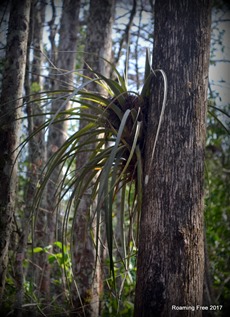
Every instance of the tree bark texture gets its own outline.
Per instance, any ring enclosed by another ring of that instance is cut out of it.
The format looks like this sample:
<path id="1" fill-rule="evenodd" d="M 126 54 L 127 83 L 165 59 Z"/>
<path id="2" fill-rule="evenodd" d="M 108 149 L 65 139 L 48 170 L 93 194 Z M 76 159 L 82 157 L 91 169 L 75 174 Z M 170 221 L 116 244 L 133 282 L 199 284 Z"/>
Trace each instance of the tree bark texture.
<path id="1" fill-rule="evenodd" d="M 73 267 L 74 277 L 77 283 L 78 291 L 74 290 L 73 295 L 73 300 L 76 313 L 76 316 L 85 316 L 90 317 L 99 316 L 100 306 L 100 296 L 102 292 L 103 284 L 102 279 L 102 268 L 95 264 L 96 258 L 96 254 L 95 245 L 92 236 L 96 233 L 92 227 L 92 219 L 91 208 L 92 204 L 90 192 L 87 192 L 82 198 L 75 215 L 73 235 Z M 95 71 L 99 72 L 105 76 L 109 76 L 110 70 L 109 64 L 102 59 L 111 60 L 112 38 L 112 29 L 114 14 L 114 0 L 98 1 L 91 0 L 90 3 L 89 17 L 87 25 L 87 30 L 85 52 L 84 58 L 86 63 Z M 84 152 L 77 156 L 77 169 L 82 168 L 89 159 L 89 153 Z M 104 90 L 95 83 L 91 83 L 86 86 L 87 90 L 106 95 Z M 92 77 L 92 73 L 88 71 L 87 66 L 85 66 L 84 75 Z M 84 128 L 85 122 L 80 122 L 80 128 Z M 103 229 L 100 234 L 104 235 Z M 98 253 L 101 255 L 102 248 Z"/>
<path id="2" fill-rule="evenodd" d="M 42 91 L 43 88 L 42 77 L 40 76 L 43 63 L 42 47 L 43 33 L 43 27 L 45 19 L 45 14 L 46 4 L 41 0 L 37 1 L 33 0 L 31 8 L 30 29 L 28 45 L 25 84 L 25 90 L 27 102 L 28 126 L 28 133 L 30 136 L 35 133 L 33 137 L 28 142 L 28 156 L 27 183 L 25 187 L 25 193 L 24 197 L 25 203 L 25 209 L 21 225 L 23 229 L 21 233 L 20 242 L 18 246 L 18 254 L 16 259 L 17 271 L 21 273 L 18 289 L 18 294 L 23 293 L 24 288 L 22 283 L 25 272 L 23 272 L 23 262 L 27 246 L 31 223 L 31 217 L 33 209 L 34 199 L 37 188 L 38 181 L 42 179 L 42 171 L 46 162 L 45 130 L 37 132 L 40 127 L 45 121 L 45 116 L 42 116 L 43 111 L 40 99 L 40 95 L 35 93 Z M 44 209 L 44 199 L 42 199 L 41 206 L 35 218 L 36 219 L 34 231 L 34 236 L 35 246 L 44 247 L 46 239 L 46 221 L 45 221 L 47 213 Z M 43 260 L 46 255 L 42 252 L 34 255 L 33 259 L 34 263 L 29 266 L 28 273 L 28 280 L 33 278 L 40 291 L 41 286 L 42 266 Z M 33 57 L 32 64 L 30 61 L 31 45 L 33 48 Z"/>
<path id="3" fill-rule="evenodd" d="M 53 69 L 50 76 L 53 77 L 53 90 L 59 90 L 64 89 L 71 90 L 74 86 L 74 75 L 76 59 L 77 37 L 79 22 L 80 0 L 64 0 L 63 5 L 59 35 L 60 33 L 59 44 L 57 50 L 57 57 L 54 72 Z M 51 176 L 47 186 L 47 198 L 46 202 L 47 216 L 47 226 L 46 239 L 47 245 L 53 245 L 55 238 L 56 221 L 58 218 L 58 204 L 59 196 L 58 186 L 61 180 L 61 167 L 57 166 Z M 63 121 L 50 125 L 47 144 L 47 159 L 49 160 L 53 154 L 55 152 L 61 147 L 66 139 L 67 131 L 67 121 Z M 43 269 L 44 274 L 42 277 L 42 282 L 45 287 L 42 291 L 49 296 L 50 290 L 50 284 L 51 268 L 46 258 L 43 266 L 44 270 Z M 62 99 L 62 94 L 58 94 L 56 99 L 52 102 L 52 107 L 51 111 L 55 114 L 61 109 L 61 111 L 65 111 L 70 107 L 70 103 L 65 103 L 65 99 Z"/>
<path id="4" fill-rule="evenodd" d="M 135 312 L 135 317 L 166 316 L 195 316 L 190 307 L 203 304 L 204 249 L 203 226 L 203 200 L 204 154 L 206 122 L 207 88 L 210 36 L 210 0 L 196 1 L 182 0 L 184 1 L 158 0 L 155 4 L 155 25 L 154 36 L 153 69 L 163 69 L 167 75 L 168 83 L 168 92 L 166 108 L 152 164 L 151 160 L 152 150 L 163 99 L 163 83 L 161 75 L 158 71 L 152 85 L 151 98 L 149 109 L 145 151 L 144 158 L 144 173 L 143 202 L 140 227 Z M 176 310 L 173 306 L 186 306 L 183 310 Z M 196 316 L 202 316 L 202 310 L 196 310 Z"/>
<path id="5" fill-rule="evenodd" d="M 4 0 L 0 2 L 0 20 L 1 22 L 0 26 L 1 30 L 0 35 L 0 63 L 1 61 L 0 68 L 0 93 L 1 95 L 2 85 L 2 72 L 5 59 L 6 49 L 5 51 L 7 39 L 7 32 L 6 32 L 8 24 L 10 12 L 10 1 Z"/>
<path id="6" fill-rule="evenodd" d="M 9 21 L 5 65 L 2 82 L 2 92 L 0 102 L 0 118 L 1 122 L 0 135 L 0 219 L 0 300 L 1 300 L 4 290 L 8 258 L 8 248 L 10 240 L 12 221 L 14 213 L 17 176 L 17 165 L 15 161 L 17 154 L 15 150 L 19 144 L 19 130 L 20 122 L 18 119 L 21 112 L 23 83 L 24 79 L 27 47 L 28 32 L 29 28 L 30 0 L 23 0 L 21 1 L 13 0 L 11 4 L 11 9 Z"/>
<path id="7" fill-rule="evenodd" d="M 115 0 L 102 0 L 96 1 L 90 0 L 90 4 L 89 17 L 87 25 L 87 30 L 85 50 L 84 60 L 92 69 L 106 76 L 110 73 L 110 65 L 102 59 L 103 58 L 111 62 L 112 54 L 112 27 L 114 19 L 115 7 Z M 106 93 L 93 82 L 92 84 L 88 85 L 86 89 L 94 89 L 97 91 L 100 89 L 102 93 Z M 91 73 L 87 71 L 87 67 L 85 67 L 84 73 L 90 77 L 92 77 Z"/>

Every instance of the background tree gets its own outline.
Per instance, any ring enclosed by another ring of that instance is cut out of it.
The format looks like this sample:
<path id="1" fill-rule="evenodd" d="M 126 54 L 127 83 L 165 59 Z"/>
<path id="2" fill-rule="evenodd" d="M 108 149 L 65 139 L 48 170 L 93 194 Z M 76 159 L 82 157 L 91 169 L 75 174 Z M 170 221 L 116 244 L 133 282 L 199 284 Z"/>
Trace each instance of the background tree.
<path id="1" fill-rule="evenodd" d="M 148 119 L 146 142 L 144 179 L 143 198 L 143 204 L 141 217 L 137 272 L 137 280 L 135 306 L 135 316 L 175 316 L 179 313 L 172 309 L 173 304 L 177 306 L 202 305 L 203 301 L 204 249 L 203 233 L 204 185 L 203 187 L 204 172 L 205 124 L 206 117 L 210 32 L 210 1 L 183 1 L 179 3 L 168 1 L 155 1 L 155 19 L 153 69 L 164 69 L 168 79 L 168 96 L 161 129 L 154 154 L 153 146 L 162 103 L 162 85 L 158 75 L 153 83 L 151 93 L 150 111 Z M 184 311 L 183 316 L 190 316 L 192 311 Z M 202 312 L 196 311 L 197 316 L 201 316 Z"/>
<path id="2" fill-rule="evenodd" d="M 88 316 L 95 316 L 99 314 L 100 305 L 100 298 L 103 286 L 102 275 L 102 270 L 96 262 L 96 257 L 95 242 L 92 237 L 95 233 L 91 224 L 94 216 L 90 210 L 92 204 L 91 195 L 87 192 L 82 198 L 79 206 L 75 213 L 73 236 L 73 245 L 74 249 L 73 254 L 74 259 L 73 264 L 73 272 L 75 280 L 77 284 L 77 289 L 75 289 L 73 298 L 75 310 L 81 314 L 81 309 Z M 96 1 L 90 0 L 90 6 L 87 27 L 86 39 L 84 57 L 85 62 L 84 69 L 84 75 L 87 76 L 87 79 L 92 77 L 92 73 L 88 67 L 108 78 L 110 71 L 110 67 L 107 61 L 111 61 L 112 45 L 112 28 L 114 13 L 114 0 L 100 1 Z M 76 162 L 77 172 L 90 158 L 89 150 L 86 146 L 83 152 L 78 154 L 76 158 Z M 87 85 L 87 90 L 95 94 L 106 94 L 105 90 L 93 82 Z M 83 120 L 80 123 L 80 129 L 83 129 L 86 124 Z"/>
<path id="3" fill-rule="evenodd" d="M 24 284 L 25 274 L 24 263 L 26 256 L 28 239 L 30 239 L 31 220 L 33 200 L 36 192 L 37 183 L 40 177 L 41 179 L 42 167 L 44 166 L 46 158 L 45 139 L 45 134 L 42 129 L 39 133 L 35 133 L 40 126 L 45 122 L 39 93 L 43 88 L 41 73 L 43 62 L 42 50 L 43 30 L 45 15 L 45 4 L 41 1 L 31 2 L 30 24 L 27 51 L 26 70 L 24 88 L 25 86 L 26 99 L 27 103 L 26 107 L 26 111 L 28 115 L 28 135 L 36 134 L 28 141 L 28 157 L 27 180 L 22 199 L 22 206 L 25 206 L 24 213 L 20 218 L 21 222 L 18 221 L 19 230 L 18 231 L 18 239 L 15 263 L 15 279 L 17 294 L 15 302 L 15 306 L 18 316 L 23 314 L 22 306 L 25 299 L 24 296 Z M 39 230 L 35 232 L 35 239 L 40 241 L 42 228 L 38 225 Z M 32 63 L 30 63 L 31 56 L 30 52 L 33 53 Z M 20 198 L 17 198 L 18 204 L 20 206 Z M 40 262 L 37 262 L 35 267 L 39 266 Z M 41 208 L 40 213 L 45 213 Z M 34 266 L 30 269 L 34 271 Z M 30 97 L 32 93 L 34 97 Z M 21 186 L 19 185 L 19 191 Z"/>
<path id="4" fill-rule="evenodd" d="M 74 73 L 76 61 L 77 38 L 79 22 L 80 1 L 63 0 L 59 34 L 59 43 L 57 48 L 52 50 L 53 55 L 51 59 L 51 68 L 50 75 L 52 82 L 52 88 L 55 91 L 67 90 L 68 91 L 73 89 L 74 83 Z M 45 241 L 43 241 L 43 246 L 52 246 L 55 240 L 55 233 L 59 216 L 58 203 L 60 194 L 58 188 L 58 186 L 61 181 L 62 172 L 61 167 L 57 167 L 52 174 L 47 185 L 46 210 L 46 221 L 42 223 L 46 230 Z M 58 150 L 63 144 L 66 138 L 67 130 L 67 120 L 63 120 L 58 123 L 50 124 L 47 143 L 47 160 L 49 160 L 54 152 Z M 65 100 L 66 96 L 66 92 L 65 94 L 57 94 L 52 102 L 51 111 L 54 119 L 58 112 L 62 111 L 63 112 L 70 108 L 70 102 Z M 43 289 L 42 291 L 46 294 L 46 298 L 50 296 L 50 283 L 51 268 L 47 258 L 47 256 L 42 266 L 43 270 L 42 281 Z M 56 45 L 54 41 L 53 45 Z"/>
<path id="5" fill-rule="evenodd" d="M 20 107 L 22 103 L 22 94 L 25 69 L 29 24 L 30 4 L 30 0 L 25 0 L 21 2 L 12 1 L 9 22 L 5 63 L 2 81 L 2 86 L 0 116 L 3 123 L 1 123 L 0 136 L 1 161 L 0 168 L 0 256 L 0 299 L 1 301 L 4 290 L 7 266 L 8 262 L 8 249 L 10 241 L 11 229 L 13 219 L 15 212 L 15 199 L 17 179 L 17 165 L 15 161 L 17 154 L 16 148 L 19 146 L 19 127 Z"/>
<path id="6" fill-rule="evenodd" d="M 0 22 L 1 20 L 0 26 L 2 31 L 0 33 L 0 76 L 0 87 L 1 89 L 2 81 L 2 73 L 5 57 L 6 49 L 7 33 L 6 31 L 8 27 L 9 16 L 10 12 L 10 2 L 5 0 L 6 1 L 2 1 L 0 7 Z"/>

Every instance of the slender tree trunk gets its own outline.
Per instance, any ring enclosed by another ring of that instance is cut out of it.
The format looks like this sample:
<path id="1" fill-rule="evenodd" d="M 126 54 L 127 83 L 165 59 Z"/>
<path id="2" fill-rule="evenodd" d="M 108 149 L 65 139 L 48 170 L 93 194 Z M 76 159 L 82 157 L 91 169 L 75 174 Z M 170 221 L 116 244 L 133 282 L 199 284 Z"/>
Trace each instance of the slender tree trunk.
<path id="1" fill-rule="evenodd" d="M 179 1 L 159 0 L 155 4 L 155 29 L 154 38 L 153 69 L 164 69 L 168 79 L 168 95 L 166 108 L 153 160 L 151 161 L 152 150 L 162 104 L 163 94 L 163 86 L 160 73 L 157 72 L 152 88 L 146 139 L 143 203 L 140 228 L 135 311 L 135 317 L 154 316 L 202 316 L 202 311 L 195 305 L 202 305 L 203 298 L 204 254 L 203 219 L 203 193 L 205 131 L 207 95 L 207 84 L 209 60 L 210 30 L 210 0 Z M 184 306 L 183 310 L 178 310 L 177 306 Z M 195 307 L 196 312 L 191 311 Z"/>
<path id="2" fill-rule="evenodd" d="M 1 301 L 4 290 L 8 258 L 8 248 L 10 240 L 12 221 L 14 213 L 17 176 L 17 165 L 15 162 L 17 154 L 16 149 L 19 143 L 19 132 L 20 122 L 18 119 L 20 115 L 22 102 L 22 94 L 25 69 L 29 24 L 30 4 L 31 0 L 21 0 L 23 1 L 12 0 L 11 9 L 9 22 L 5 66 L 3 74 L 2 91 L 0 102 L 0 117 L 2 121 L 0 131 L 0 207 L 0 301 Z"/>
<path id="3" fill-rule="evenodd" d="M 73 259 L 73 267 L 74 277 L 78 288 L 73 290 L 73 300 L 76 316 L 81 316 L 94 317 L 99 315 L 100 305 L 100 297 L 103 286 L 102 278 L 102 270 L 96 262 L 96 252 L 94 242 L 91 233 L 95 234 L 91 224 L 92 220 L 91 208 L 92 204 L 90 193 L 86 193 L 82 198 L 79 206 L 76 212 L 73 234 L 73 244 L 74 248 Z M 109 64 L 105 62 L 102 58 L 111 61 L 112 38 L 111 40 L 114 9 L 114 0 L 100 1 L 96 1 L 91 0 L 90 5 L 89 20 L 88 18 L 85 52 L 85 61 L 92 69 L 106 76 L 109 76 L 110 70 Z M 83 167 L 89 158 L 89 154 L 85 152 L 77 157 L 77 169 Z M 92 83 L 87 86 L 88 90 L 101 94 L 106 93 L 97 85 Z M 85 66 L 84 74 L 92 78 L 92 75 Z M 85 123 L 81 121 L 80 128 L 83 128 Z M 105 233 L 101 232 L 102 236 Z M 101 254 L 102 250 L 98 253 Z"/>
<path id="4" fill-rule="evenodd" d="M 46 158 L 44 131 L 36 132 L 43 123 L 45 119 L 43 115 L 42 106 L 39 100 L 40 96 L 35 92 L 40 92 L 42 89 L 42 82 L 40 74 L 41 72 L 43 60 L 41 50 L 43 34 L 43 26 L 45 19 L 45 11 L 46 5 L 41 1 L 33 1 L 31 9 L 30 28 L 27 56 L 25 83 L 25 89 L 27 106 L 28 122 L 28 134 L 37 133 L 28 141 L 28 158 L 27 181 L 25 188 L 24 201 L 25 199 L 25 209 L 21 224 L 21 228 L 20 239 L 18 245 L 15 266 L 16 275 L 15 279 L 17 283 L 17 295 L 15 305 L 19 315 L 22 311 L 21 307 L 23 303 L 24 288 L 23 284 L 23 280 L 26 273 L 23 267 L 23 263 L 27 249 L 28 238 L 30 233 L 32 209 L 38 181 L 41 177 L 42 169 L 44 166 Z M 44 227 L 39 226 L 39 220 L 47 215 L 42 208 L 38 211 L 40 217 L 36 217 L 37 221 L 35 227 L 34 239 L 36 243 L 36 246 L 44 247 L 45 234 Z M 29 268 L 28 275 L 30 282 L 34 276 L 36 285 L 39 285 L 41 272 L 41 269 L 37 270 L 34 268 L 41 267 L 40 259 L 44 254 L 39 253 L 39 256 L 35 255 L 34 258 L 35 262 Z M 33 45 L 33 59 L 31 64 L 30 60 L 30 55 L 31 45 Z M 33 97 L 29 96 L 33 93 Z"/>
<path id="5" fill-rule="evenodd" d="M 52 71 L 53 83 L 53 89 L 58 90 L 65 89 L 69 90 L 73 89 L 74 74 L 76 59 L 77 36 L 80 6 L 80 0 L 63 0 L 63 8 L 60 27 L 60 36 L 57 54 L 57 62 L 55 71 Z M 59 196 L 58 195 L 59 192 L 57 188 L 61 179 L 61 167 L 57 167 L 54 171 L 47 185 L 47 204 L 46 209 L 48 210 L 47 219 L 47 245 L 52 245 L 55 240 L 55 235 L 56 221 L 58 218 L 58 212 L 57 208 Z M 47 145 L 47 158 L 50 159 L 50 158 L 56 150 L 60 148 L 66 139 L 67 128 L 66 121 L 64 121 L 50 126 Z M 51 267 L 47 260 L 44 262 L 44 268 L 43 282 L 46 286 L 43 290 L 49 299 L 50 289 L 50 285 Z M 65 103 L 63 99 L 61 99 L 62 95 L 58 93 L 57 97 L 58 99 L 53 102 L 51 111 L 56 114 L 61 108 L 63 112 L 68 109 L 70 105 L 69 103 Z"/>
<path id="6" fill-rule="evenodd" d="M 0 8 L 0 21 L 1 21 L 0 25 L 1 29 L 0 36 L 0 93 L 1 95 L 2 85 L 2 72 L 5 59 L 6 55 L 6 49 L 5 51 L 7 39 L 7 32 L 6 32 L 8 24 L 10 12 L 10 1 L 4 0 L 5 1 L 1 1 Z"/>

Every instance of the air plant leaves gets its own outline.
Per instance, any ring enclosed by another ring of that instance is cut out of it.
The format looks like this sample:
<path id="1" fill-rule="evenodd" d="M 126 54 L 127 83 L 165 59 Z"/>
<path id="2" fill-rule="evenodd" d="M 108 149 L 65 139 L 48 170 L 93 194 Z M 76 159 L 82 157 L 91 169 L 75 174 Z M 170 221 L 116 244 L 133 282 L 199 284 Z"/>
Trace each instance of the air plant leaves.
<path id="1" fill-rule="evenodd" d="M 150 85 L 152 77 L 153 74 L 154 76 L 154 73 L 151 68 L 150 56 L 150 50 L 148 49 L 146 49 L 145 70 L 144 77 L 144 84 L 141 92 L 141 96 L 144 97 L 149 97 L 150 95 Z"/>
<path id="2" fill-rule="evenodd" d="M 228 114 L 225 110 L 215 106 L 211 105 L 209 105 L 209 111 L 208 111 L 211 116 L 218 122 L 227 133 L 228 134 L 230 134 L 230 128 L 228 123 L 228 126 L 225 125 L 227 125 L 227 121 L 225 124 L 224 120 L 221 120 L 215 112 L 216 111 L 215 110 L 219 112 L 223 115 L 227 117 L 228 118 L 230 118 L 229 112 Z M 211 111 L 212 108 L 214 111 Z M 229 124 L 229 121 L 228 122 Z"/>
<path id="3" fill-rule="evenodd" d="M 158 138 L 162 122 L 165 110 L 167 98 L 167 89 L 168 91 L 167 77 L 164 71 L 160 69 L 158 69 L 154 71 L 156 72 L 160 72 L 163 77 L 164 83 L 164 94 L 163 98 L 162 107 L 158 123 L 158 125 L 155 138 L 150 161 L 149 165 L 148 170 L 145 176 L 145 185 L 149 184 L 148 183 L 150 170 L 152 166 L 154 155 Z"/>
<path id="4" fill-rule="evenodd" d="M 94 238 L 97 257 L 98 255 L 100 221 L 103 208 L 104 214 L 110 268 L 113 278 L 115 274 L 113 255 L 114 251 L 113 212 L 116 197 L 121 191 L 121 208 L 120 212 L 123 220 L 131 214 L 139 222 L 142 201 L 143 167 L 142 161 L 144 132 L 146 128 L 146 111 L 150 93 L 152 76 L 156 76 L 156 72 L 160 72 L 164 80 L 164 98 L 157 134 L 159 131 L 166 103 L 167 89 L 167 81 L 165 73 L 161 70 L 153 71 L 150 64 L 150 54 L 147 50 L 146 54 L 145 77 L 141 94 L 128 90 L 126 80 L 111 63 L 107 61 L 117 76 L 116 80 L 104 76 L 89 67 L 93 78 L 89 78 L 84 84 L 61 97 L 56 98 L 63 98 L 63 104 L 56 113 L 49 113 L 49 119 L 38 129 L 48 129 L 50 125 L 54 125 L 63 120 L 76 120 L 85 122 L 84 127 L 72 133 L 60 148 L 51 157 L 44 168 L 37 192 L 34 201 L 34 209 L 37 210 L 41 201 L 43 192 L 54 170 L 59 166 L 63 176 L 57 188 L 58 205 L 68 194 L 68 199 L 63 224 L 63 230 L 62 245 L 66 245 L 67 229 L 74 211 L 72 222 L 75 221 L 81 199 L 90 187 L 93 216 L 97 220 L 96 232 Z M 109 98 L 86 90 L 88 85 L 93 82 L 101 86 L 109 93 Z M 125 259 L 130 257 L 130 238 L 126 239 L 123 225 L 121 237 Z M 76 157 L 87 151 L 87 161 L 76 169 Z M 68 101 L 74 101 L 73 107 L 64 111 L 63 108 Z M 133 197 L 126 202 L 126 191 Z M 33 218 L 36 222 L 36 212 Z M 73 242 L 71 238 L 71 247 Z"/>
<path id="5" fill-rule="evenodd" d="M 223 121 L 219 119 L 217 115 L 212 111 L 209 111 L 209 113 L 220 125 L 227 133 L 228 134 L 230 135 L 230 129 L 226 127 L 226 126 L 223 122 Z M 223 111 L 219 111 L 221 112 L 229 117 L 229 115 L 225 114 L 227 113 Z M 218 110 L 221 110 L 217 108 L 215 108 Z"/>

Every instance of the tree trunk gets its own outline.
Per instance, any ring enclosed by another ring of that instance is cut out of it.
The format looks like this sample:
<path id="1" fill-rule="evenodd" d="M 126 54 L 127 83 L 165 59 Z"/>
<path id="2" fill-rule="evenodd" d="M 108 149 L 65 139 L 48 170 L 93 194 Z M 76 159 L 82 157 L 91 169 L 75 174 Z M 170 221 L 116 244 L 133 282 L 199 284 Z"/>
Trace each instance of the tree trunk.
<path id="1" fill-rule="evenodd" d="M 4 0 L 2 0 L 0 6 L 0 21 L 1 21 L 0 25 L 1 29 L 0 36 L 0 93 L 1 95 L 2 85 L 2 71 L 6 55 L 6 50 L 7 36 L 7 32 L 6 32 L 8 24 L 10 12 L 10 1 Z"/>
<path id="2" fill-rule="evenodd" d="M 201 316 L 202 312 L 197 305 L 202 305 L 203 298 L 204 254 L 203 219 L 203 194 L 205 130 L 207 95 L 207 84 L 209 60 L 210 30 L 210 0 L 179 1 L 159 0 L 155 4 L 155 29 L 154 38 L 153 69 L 164 69 L 168 79 L 168 94 L 165 112 L 153 160 L 151 161 L 152 150 L 162 104 L 163 94 L 163 86 L 160 73 L 157 72 L 152 87 L 146 139 L 146 147 L 144 157 L 145 165 L 144 169 L 143 202 L 140 229 L 135 307 L 135 317 L 149 316 L 194 316 L 193 307 L 196 311 L 195 316 Z"/>
<path id="3" fill-rule="evenodd" d="M 43 27 L 45 19 L 45 14 L 46 4 L 40 0 L 38 1 L 32 1 L 30 25 L 30 30 L 27 54 L 25 85 L 26 101 L 27 101 L 28 127 L 28 135 L 36 134 L 28 141 L 28 157 L 27 182 L 24 191 L 25 209 L 21 225 L 22 229 L 20 238 L 20 242 L 18 246 L 16 261 L 16 270 L 18 277 L 18 302 L 17 304 L 20 308 L 20 301 L 22 305 L 22 297 L 24 288 L 22 279 L 24 278 L 25 272 L 23 272 L 23 263 L 27 246 L 31 223 L 31 214 L 38 182 L 41 177 L 42 170 L 46 161 L 45 132 L 42 130 L 37 132 L 40 126 L 44 123 L 45 119 L 42 115 L 43 111 L 41 101 L 39 101 L 40 95 L 35 93 L 42 91 L 42 77 L 40 76 L 43 63 L 42 47 L 43 31 Z M 44 210 L 44 205 L 43 201 L 37 215 L 35 225 L 34 236 L 35 246 L 44 247 L 44 243 L 46 235 L 44 223 L 47 221 L 41 221 L 41 219 L 46 219 L 46 213 Z M 30 264 L 28 271 L 28 279 L 31 283 L 33 277 L 38 288 L 40 284 L 41 268 L 43 263 L 44 253 L 42 253 L 34 254 L 33 259 L 35 263 Z M 33 47 L 33 59 L 31 64 L 30 60 L 31 56 L 30 57 L 31 44 Z"/>
<path id="4" fill-rule="evenodd" d="M 8 248 L 10 240 L 11 228 L 14 211 L 17 174 L 17 165 L 15 162 L 17 153 L 16 149 L 19 143 L 19 125 L 20 123 L 18 119 L 20 115 L 22 102 L 22 93 L 25 68 L 28 35 L 30 6 L 30 0 L 23 0 L 19 2 L 16 0 L 12 0 L 7 40 L 6 59 L 3 75 L 0 115 L 1 120 L 4 120 L 1 125 L 0 134 L 0 151 L 1 155 L 0 160 L 0 301 L 4 291 L 5 281 L 8 259 Z"/>
<path id="5" fill-rule="evenodd" d="M 74 289 L 73 294 L 73 299 L 75 311 L 72 315 L 81 316 L 94 317 L 99 315 L 100 305 L 100 296 L 102 292 L 103 285 L 102 278 L 102 269 L 95 263 L 96 259 L 96 252 L 94 242 L 92 238 L 92 232 L 95 233 L 91 226 L 92 218 L 90 210 L 92 203 L 90 193 L 86 193 L 82 198 L 77 210 L 74 224 L 73 237 L 73 245 L 74 249 L 73 256 L 73 271 L 78 290 Z M 95 71 L 99 72 L 105 76 L 109 76 L 110 70 L 109 64 L 105 62 L 102 58 L 111 61 L 112 37 L 112 29 L 114 10 L 114 0 L 100 1 L 95 2 L 91 0 L 90 5 L 89 20 L 88 18 L 85 52 L 84 58 L 87 64 Z M 83 151 L 77 158 L 77 169 L 82 167 L 89 159 L 89 154 Z M 96 83 L 87 84 L 87 89 L 94 92 L 105 93 Z M 92 77 L 86 66 L 84 73 L 87 76 Z M 80 128 L 84 127 L 85 122 L 80 122 Z M 98 255 L 102 255 L 101 250 Z"/>
<path id="6" fill-rule="evenodd" d="M 63 0 L 63 8 L 60 27 L 60 36 L 57 54 L 57 62 L 55 72 L 53 70 L 51 76 L 53 78 L 53 89 L 56 90 L 66 89 L 73 90 L 74 74 L 76 59 L 77 36 L 80 6 L 80 0 Z M 57 189 L 61 179 L 61 167 L 56 167 L 47 185 L 47 204 L 46 208 L 48 212 L 47 217 L 47 234 L 46 241 L 47 245 L 52 245 L 55 240 L 55 235 L 56 221 L 58 218 L 57 209 L 59 196 L 58 198 L 59 193 Z M 63 121 L 56 124 L 52 124 L 49 129 L 49 132 L 47 146 L 47 159 L 49 160 L 55 151 L 61 147 L 66 139 L 67 128 L 66 121 Z M 50 282 L 51 268 L 46 258 L 44 265 L 44 273 L 42 282 L 43 286 L 43 292 L 47 295 L 47 299 L 49 298 L 50 290 Z M 51 112 L 56 113 L 60 110 L 64 111 L 68 109 L 70 105 L 69 103 L 64 104 L 64 100 L 60 98 L 63 96 L 59 93 L 56 100 L 52 104 Z"/>

